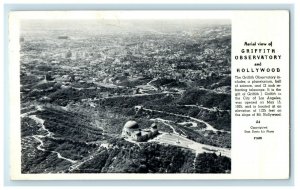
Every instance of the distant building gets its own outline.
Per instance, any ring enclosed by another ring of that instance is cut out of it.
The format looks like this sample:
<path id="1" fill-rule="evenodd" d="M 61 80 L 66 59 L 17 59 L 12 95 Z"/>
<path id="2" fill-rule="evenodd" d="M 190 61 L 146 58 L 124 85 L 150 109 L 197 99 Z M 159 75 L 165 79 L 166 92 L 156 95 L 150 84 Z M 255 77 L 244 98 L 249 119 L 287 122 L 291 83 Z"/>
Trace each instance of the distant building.
<path id="1" fill-rule="evenodd" d="M 158 133 L 158 129 L 156 124 L 153 123 L 148 129 L 140 129 L 140 128 L 137 122 L 133 121 L 128 121 L 124 126 L 122 132 L 122 137 L 124 137 L 134 141 L 140 142 L 148 140 L 151 138 L 155 137 Z"/>
<path id="2" fill-rule="evenodd" d="M 69 39 L 69 37 L 67 36 L 58 36 L 58 39 Z"/>

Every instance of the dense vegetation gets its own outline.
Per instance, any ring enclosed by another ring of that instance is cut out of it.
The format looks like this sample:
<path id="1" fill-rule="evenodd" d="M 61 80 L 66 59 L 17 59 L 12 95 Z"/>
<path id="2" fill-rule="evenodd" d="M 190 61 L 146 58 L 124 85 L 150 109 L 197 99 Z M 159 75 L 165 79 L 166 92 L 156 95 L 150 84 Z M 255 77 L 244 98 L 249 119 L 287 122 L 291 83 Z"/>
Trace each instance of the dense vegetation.
<path id="1" fill-rule="evenodd" d="M 231 104 L 231 96 L 230 94 L 220 93 L 215 93 L 204 89 L 192 88 L 194 89 L 189 89 L 185 91 L 182 97 L 178 100 L 178 104 L 183 104 L 181 105 L 190 104 L 195 104 L 202 105 L 205 107 L 211 108 L 213 107 L 217 107 L 220 109 L 226 110 L 230 110 Z"/>
<path id="2" fill-rule="evenodd" d="M 37 112 L 36 115 L 45 120 L 44 124 L 50 132 L 55 132 L 55 137 L 60 137 L 68 139 L 75 139 L 80 142 L 86 142 L 99 140 L 103 137 L 102 133 L 102 129 L 97 128 L 90 124 L 92 122 L 88 116 L 73 112 L 68 112 L 61 109 L 60 110 L 56 108 L 47 107 L 47 109 Z"/>
<path id="3" fill-rule="evenodd" d="M 231 161 L 229 158 L 222 156 L 217 156 L 216 154 L 212 153 L 202 153 L 204 154 L 199 154 L 196 159 L 196 168 L 195 166 L 196 173 L 230 173 L 231 169 Z"/>
<path id="4" fill-rule="evenodd" d="M 44 140 L 44 148 L 48 151 L 54 151 L 58 152 L 64 157 L 74 160 L 80 160 L 87 156 L 96 150 L 97 146 L 96 144 L 86 144 L 85 142 L 81 142 L 76 140 L 72 140 L 63 138 L 54 138 L 56 139 L 46 137 Z"/>
<path id="5" fill-rule="evenodd" d="M 47 172 L 57 173 L 68 169 L 71 165 L 71 163 L 65 160 L 61 159 L 58 158 L 57 155 L 49 151 L 44 152 L 36 149 L 35 147 L 37 147 L 39 143 L 34 140 L 34 138 L 25 139 L 28 141 L 23 140 L 22 143 L 22 155 L 21 159 L 22 165 L 21 172 L 24 173 L 44 173 L 42 172 L 49 173 Z"/>
<path id="6" fill-rule="evenodd" d="M 192 152 L 177 147 L 171 146 L 161 146 L 163 145 L 149 143 L 138 146 L 134 146 L 127 142 L 118 140 L 114 143 L 119 147 L 112 150 L 102 149 L 97 156 L 93 159 L 83 164 L 76 172 L 99 173 L 107 173 L 152 173 L 188 173 L 193 172 L 193 161 L 195 156 Z"/>
<path id="7" fill-rule="evenodd" d="M 119 141 L 114 144 L 118 146 L 112 150 L 103 148 L 99 152 L 93 159 L 88 161 L 83 164 L 76 170 L 73 172 L 80 173 L 131 173 L 226 173 L 230 172 L 230 159 L 226 157 L 213 154 L 204 153 L 197 156 L 195 163 L 194 164 L 195 154 L 190 151 L 189 150 L 172 146 L 161 146 L 163 145 L 149 143 L 138 146 L 134 146 L 123 141 Z"/>

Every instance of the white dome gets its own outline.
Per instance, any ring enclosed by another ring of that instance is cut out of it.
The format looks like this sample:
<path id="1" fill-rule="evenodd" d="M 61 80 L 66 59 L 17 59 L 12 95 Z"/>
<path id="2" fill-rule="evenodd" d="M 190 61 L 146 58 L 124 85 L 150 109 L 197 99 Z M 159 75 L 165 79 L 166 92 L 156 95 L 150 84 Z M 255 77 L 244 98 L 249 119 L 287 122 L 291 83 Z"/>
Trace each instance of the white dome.
<path id="1" fill-rule="evenodd" d="M 134 121 L 127 121 L 125 125 L 124 124 L 124 128 L 132 129 L 139 128 L 138 123 Z"/>
<path id="2" fill-rule="evenodd" d="M 157 129 L 157 126 L 154 122 L 153 125 L 152 123 L 150 127 L 153 128 Z"/>

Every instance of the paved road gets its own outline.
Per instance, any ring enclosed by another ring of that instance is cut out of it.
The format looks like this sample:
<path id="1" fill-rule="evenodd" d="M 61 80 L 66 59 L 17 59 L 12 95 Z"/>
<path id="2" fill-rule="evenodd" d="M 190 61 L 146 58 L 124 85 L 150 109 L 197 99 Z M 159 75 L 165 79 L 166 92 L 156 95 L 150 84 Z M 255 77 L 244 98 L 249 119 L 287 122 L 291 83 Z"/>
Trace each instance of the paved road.
<path id="1" fill-rule="evenodd" d="M 186 137 L 179 135 L 171 133 L 162 133 L 162 134 L 151 140 L 148 142 L 155 142 L 168 144 L 186 148 L 190 149 L 196 152 L 196 154 L 205 153 L 203 152 L 212 153 L 216 153 L 217 155 L 221 154 L 222 155 L 231 158 L 230 149 L 222 148 L 204 144 L 199 143 L 186 138 Z"/>

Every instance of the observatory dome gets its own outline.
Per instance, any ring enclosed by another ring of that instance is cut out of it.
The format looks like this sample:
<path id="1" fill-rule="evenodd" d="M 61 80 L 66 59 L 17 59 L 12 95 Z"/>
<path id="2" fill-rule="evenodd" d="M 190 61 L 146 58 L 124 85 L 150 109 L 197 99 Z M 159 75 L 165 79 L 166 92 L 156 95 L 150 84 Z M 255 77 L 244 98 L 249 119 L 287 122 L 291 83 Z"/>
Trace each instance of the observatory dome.
<path id="1" fill-rule="evenodd" d="M 135 121 L 127 121 L 125 125 L 124 124 L 124 128 L 131 129 L 135 129 L 139 128 L 138 123 Z"/>

